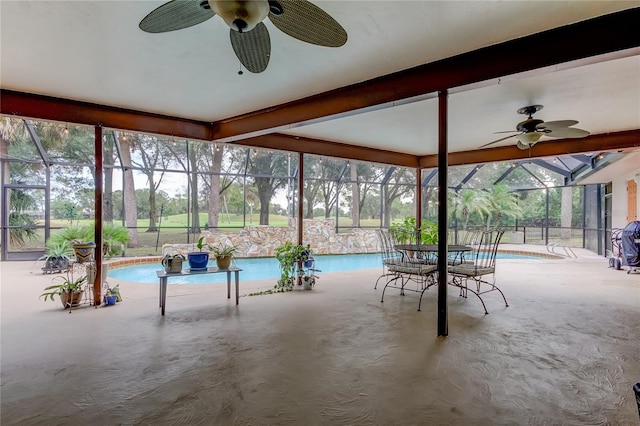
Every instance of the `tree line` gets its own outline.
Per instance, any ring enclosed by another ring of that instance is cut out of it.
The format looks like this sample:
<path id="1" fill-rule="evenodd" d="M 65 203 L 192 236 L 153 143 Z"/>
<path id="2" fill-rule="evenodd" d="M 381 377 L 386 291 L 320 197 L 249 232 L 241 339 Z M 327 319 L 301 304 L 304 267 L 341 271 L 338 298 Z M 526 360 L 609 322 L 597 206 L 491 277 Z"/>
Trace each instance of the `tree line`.
<path id="1" fill-rule="evenodd" d="M 131 233 L 130 246 L 138 245 L 137 224 L 139 219 L 148 219 L 148 233 L 157 231 L 161 205 L 164 215 L 189 213 L 190 232 L 199 233 L 202 227 L 217 228 L 224 212 L 233 214 L 258 213 L 260 225 L 268 225 L 270 213 L 297 216 L 298 156 L 285 152 L 206 142 L 186 141 L 146 134 L 106 130 L 103 134 L 104 182 L 103 221 L 122 220 Z M 93 152 L 94 128 L 2 117 L 2 131 L 0 135 L 0 155 L 9 161 L 4 169 L 3 182 L 45 181 L 45 170 L 50 174 L 52 212 L 60 218 L 92 216 L 95 175 Z M 362 219 L 379 219 L 381 226 L 388 227 L 395 221 L 415 213 L 416 172 L 412 169 L 309 155 L 304 155 L 305 171 L 302 202 L 304 218 L 349 216 L 353 227 L 359 227 Z M 482 181 L 470 179 L 468 184 L 477 188 L 452 187 L 449 194 L 450 220 L 456 220 L 463 227 L 503 223 L 503 219 L 539 219 L 547 199 L 540 199 L 540 191 L 515 193 L 510 186 L 532 186 L 528 173 L 511 173 L 511 184 L 491 185 L 504 170 L 504 165 L 485 165 Z M 567 202 L 571 208 L 580 201 L 574 195 L 566 196 L 554 191 L 550 216 L 566 224 Z M 428 184 L 423 190 L 423 210 L 428 218 L 436 210 L 437 192 Z M 469 167 L 450 168 L 450 180 L 456 184 L 469 175 Z M 180 176 L 181 188 L 170 188 L 170 176 Z M 277 196 L 286 201 L 284 206 L 273 202 Z M 201 213 L 206 213 L 206 223 L 200 223 Z M 40 158 L 39 147 L 44 151 L 45 159 Z"/>

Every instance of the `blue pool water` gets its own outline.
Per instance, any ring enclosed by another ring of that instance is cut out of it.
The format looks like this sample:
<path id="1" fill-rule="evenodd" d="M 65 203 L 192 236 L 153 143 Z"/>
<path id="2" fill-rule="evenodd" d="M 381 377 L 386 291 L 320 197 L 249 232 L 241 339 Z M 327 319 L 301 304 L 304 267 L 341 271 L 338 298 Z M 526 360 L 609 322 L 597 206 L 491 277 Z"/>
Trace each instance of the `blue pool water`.
<path id="1" fill-rule="evenodd" d="M 315 256 L 316 263 L 315 267 L 323 272 L 333 272 L 381 268 L 381 254 L 353 254 L 351 255 L 335 255 Z M 242 269 L 241 277 L 243 281 L 273 278 L 277 280 L 280 276 L 279 264 L 275 258 L 251 258 L 247 259 L 235 259 L 236 266 Z M 131 266 L 110 270 L 108 276 L 114 278 L 135 282 L 157 284 L 156 270 L 163 270 L 161 263 Z M 226 282 L 226 274 L 203 274 L 199 275 L 179 276 L 170 278 L 168 283 L 177 284 L 196 284 L 218 282 Z M 499 253 L 496 258 L 511 259 L 537 259 L 537 257 Z M 208 266 L 215 266 L 215 262 L 211 261 Z"/>

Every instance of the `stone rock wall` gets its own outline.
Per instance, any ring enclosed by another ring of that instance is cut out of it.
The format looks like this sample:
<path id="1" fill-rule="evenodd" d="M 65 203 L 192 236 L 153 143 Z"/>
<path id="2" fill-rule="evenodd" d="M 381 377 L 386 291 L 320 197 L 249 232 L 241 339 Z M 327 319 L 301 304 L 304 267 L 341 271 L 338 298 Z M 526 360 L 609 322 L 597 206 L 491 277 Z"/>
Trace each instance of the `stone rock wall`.
<path id="1" fill-rule="evenodd" d="M 203 231 L 202 235 L 206 237 L 207 245 L 236 245 L 238 249 L 235 256 L 239 258 L 256 257 L 274 257 L 275 249 L 287 241 L 297 242 L 296 220 L 290 220 L 288 227 L 256 226 L 247 226 L 238 233 L 213 231 Z M 378 251 L 377 237 L 374 229 L 355 229 L 347 233 L 336 233 L 335 220 L 314 220 L 304 219 L 303 243 L 310 244 L 314 254 L 374 253 Z M 163 256 L 167 254 L 186 254 L 191 251 L 198 251 L 194 244 L 164 244 L 162 252 Z"/>

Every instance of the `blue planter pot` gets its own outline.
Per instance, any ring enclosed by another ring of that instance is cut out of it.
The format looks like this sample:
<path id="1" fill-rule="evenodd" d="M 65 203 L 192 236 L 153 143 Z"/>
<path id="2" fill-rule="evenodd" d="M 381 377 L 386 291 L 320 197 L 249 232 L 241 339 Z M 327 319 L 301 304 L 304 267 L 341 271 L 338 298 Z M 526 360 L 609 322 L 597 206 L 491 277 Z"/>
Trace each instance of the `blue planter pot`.
<path id="1" fill-rule="evenodd" d="M 206 270 L 209 259 L 209 252 L 192 252 L 188 254 L 188 262 L 191 270 Z"/>
<path id="2" fill-rule="evenodd" d="M 106 305 L 115 305 L 117 300 L 117 296 L 115 295 L 111 295 L 113 296 L 104 296 L 104 301 Z"/>

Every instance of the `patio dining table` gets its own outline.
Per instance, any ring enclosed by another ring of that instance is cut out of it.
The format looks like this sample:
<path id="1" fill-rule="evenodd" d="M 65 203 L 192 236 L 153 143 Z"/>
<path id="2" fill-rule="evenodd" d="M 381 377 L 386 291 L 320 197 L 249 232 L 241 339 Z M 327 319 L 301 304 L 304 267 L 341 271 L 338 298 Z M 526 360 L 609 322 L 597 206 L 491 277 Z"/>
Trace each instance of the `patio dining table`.
<path id="1" fill-rule="evenodd" d="M 437 257 L 439 248 L 437 244 L 412 244 L 395 244 L 393 247 L 402 254 L 402 258 L 389 266 L 392 277 L 387 282 L 382 293 L 381 303 L 383 302 L 385 292 L 388 287 L 400 289 L 400 294 L 404 295 L 405 290 L 408 290 L 420 293 L 420 297 L 418 307 L 419 312 L 421 308 L 422 296 L 429 287 L 438 284 L 433 275 L 437 273 Z M 449 259 L 448 264 L 454 261 L 460 263 L 464 262 L 462 255 L 465 252 L 471 251 L 473 247 L 462 245 L 450 245 L 447 247 L 449 252 L 455 255 L 454 259 Z M 417 282 L 417 288 L 413 289 L 405 287 L 410 281 Z"/>
<path id="2" fill-rule="evenodd" d="M 405 257 L 412 258 L 414 257 L 409 255 L 410 252 L 419 253 L 421 259 L 432 259 L 436 261 L 439 249 L 439 244 L 418 244 L 412 243 L 410 244 L 399 244 L 395 245 L 396 250 L 401 251 Z M 471 246 L 455 244 L 447 245 L 447 253 L 453 255 L 453 259 L 450 260 L 454 262 L 462 262 L 464 259 L 464 253 L 474 250 Z"/>

